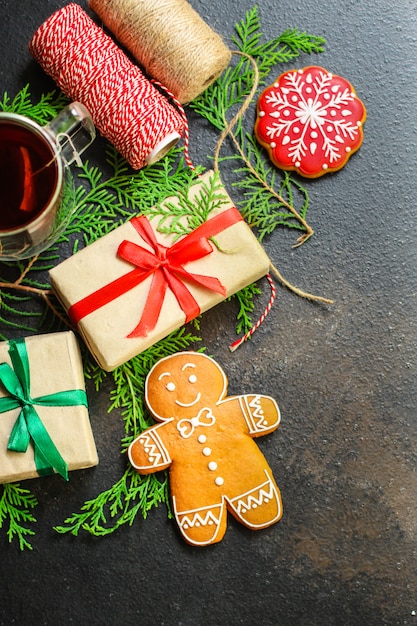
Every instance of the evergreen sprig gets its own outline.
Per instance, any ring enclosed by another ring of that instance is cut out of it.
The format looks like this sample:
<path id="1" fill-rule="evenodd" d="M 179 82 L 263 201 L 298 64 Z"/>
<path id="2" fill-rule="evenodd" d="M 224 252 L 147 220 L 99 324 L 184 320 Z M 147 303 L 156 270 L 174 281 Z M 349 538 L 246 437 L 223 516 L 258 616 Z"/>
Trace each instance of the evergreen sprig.
<path id="1" fill-rule="evenodd" d="M 66 519 L 63 524 L 56 527 L 57 532 L 63 534 L 68 533 L 76 535 L 82 530 L 96 536 L 111 534 L 123 524 L 131 525 L 139 512 L 145 518 L 149 510 L 164 501 L 169 507 L 167 491 L 167 476 L 151 474 L 143 477 L 129 467 L 124 473 L 121 479 L 108 489 L 83 505 L 79 513 L 75 513 Z M 124 421 L 126 435 L 122 440 L 122 453 L 125 453 L 132 440 L 154 422 L 144 404 L 144 381 L 151 367 L 162 357 L 182 350 L 194 348 L 196 343 L 202 339 L 182 327 L 141 354 L 120 366 L 113 371 L 114 387 L 110 394 L 109 412 L 118 409 Z"/>
<path id="2" fill-rule="evenodd" d="M 0 110 L 6 112 L 18 114 L 29 118 L 35 121 L 41 125 L 48 123 L 69 101 L 61 92 L 52 91 L 46 94 L 41 95 L 40 100 L 34 104 L 32 101 L 30 91 L 30 85 L 26 84 L 16 95 L 12 100 L 6 91 L 0 103 Z"/>
<path id="3" fill-rule="evenodd" d="M 17 538 L 21 550 L 26 549 L 32 549 L 32 545 L 28 540 L 28 536 L 33 536 L 35 532 L 32 527 L 27 527 L 27 524 L 33 525 L 36 521 L 32 511 L 38 503 L 34 495 L 28 490 L 22 487 L 17 483 L 3 484 L 3 491 L 0 498 L 0 530 L 4 525 L 8 525 L 7 532 L 7 536 L 10 543 Z"/>
<path id="4" fill-rule="evenodd" d="M 253 313 L 255 306 L 254 301 L 254 297 L 260 295 L 261 291 L 257 285 L 254 283 L 249 285 L 238 292 L 235 296 L 238 303 L 237 324 L 237 334 L 245 334 L 252 325 L 252 319 L 251 314 Z"/>
<path id="5" fill-rule="evenodd" d="M 156 219 L 157 223 L 157 230 L 162 233 L 173 235 L 175 240 L 189 233 L 208 220 L 210 213 L 215 210 L 226 204 L 229 200 L 225 197 L 222 184 L 218 173 L 214 171 L 208 182 L 200 182 L 200 189 L 190 198 L 190 188 L 183 189 L 178 192 L 175 202 L 168 200 L 149 207 L 144 209 L 144 213 L 150 219 Z"/>
<path id="6" fill-rule="evenodd" d="M 280 36 L 268 41 L 263 41 L 263 34 L 256 4 L 236 26 L 236 35 L 232 38 L 238 50 L 246 56 L 237 56 L 237 62 L 229 66 L 215 83 L 207 88 L 190 106 L 222 132 L 228 127 L 228 121 L 250 95 L 255 81 L 253 62 L 256 62 L 259 86 L 263 86 L 272 68 L 279 63 L 288 62 L 304 54 L 321 53 L 324 48 L 325 38 L 310 35 L 297 29 L 288 29 Z M 246 132 L 244 125 L 243 116 L 236 120 L 235 128 L 229 130 L 234 150 L 232 155 L 219 157 L 219 162 L 231 160 L 239 162 L 234 170 L 239 179 L 233 184 L 244 189 L 244 202 L 237 203 L 242 213 L 252 226 L 257 226 L 260 240 L 280 226 L 298 229 L 305 233 L 298 238 L 296 245 L 303 243 L 313 234 L 312 228 L 307 224 L 306 215 L 309 202 L 307 189 L 294 177 L 288 173 L 283 173 L 272 166 L 269 158 L 253 136 L 253 132 Z"/>
<path id="7" fill-rule="evenodd" d="M 147 476 L 142 476 L 135 471 L 131 467 L 127 467 L 122 477 L 110 488 L 104 491 L 94 498 L 85 502 L 79 513 L 75 513 L 65 519 L 63 525 L 58 525 L 53 528 L 60 534 L 71 534 L 77 536 L 81 530 L 98 537 L 111 534 L 121 526 L 125 524 L 132 525 L 138 513 L 145 519 L 149 510 L 163 502 L 168 502 L 168 487 L 166 474 L 162 480 L 154 474 Z"/>
<path id="8" fill-rule="evenodd" d="M 270 234 L 279 226 L 302 231 L 306 231 L 305 221 L 309 202 L 308 190 L 294 177 L 288 172 L 281 172 L 275 168 L 260 150 L 255 138 L 240 127 L 237 134 L 242 153 L 222 158 L 221 161 L 238 161 L 239 165 L 234 171 L 239 175 L 234 185 L 242 190 L 244 199 L 241 205 L 241 213 L 251 227 L 256 229 L 259 241 L 263 241 L 266 236 Z M 298 207 L 295 212 L 294 206 Z"/>
<path id="9" fill-rule="evenodd" d="M 235 26 L 237 35 L 232 37 L 237 49 L 255 60 L 259 76 L 259 86 L 263 85 L 272 68 L 279 63 L 288 62 L 298 57 L 303 53 L 309 54 L 322 52 L 324 48 L 325 38 L 310 35 L 295 29 L 288 29 L 280 36 L 271 40 L 262 42 L 263 36 L 257 5 L 246 12 L 244 19 Z M 190 103 L 190 107 L 221 131 L 225 129 L 227 124 L 227 114 L 235 106 L 242 103 L 245 97 L 249 95 L 254 81 L 254 69 L 252 63 L 247 58 L 238 56 L 235 65 L 231 64 L 222 74 L 218 80 L 207 88 L 203 93 Z"/>

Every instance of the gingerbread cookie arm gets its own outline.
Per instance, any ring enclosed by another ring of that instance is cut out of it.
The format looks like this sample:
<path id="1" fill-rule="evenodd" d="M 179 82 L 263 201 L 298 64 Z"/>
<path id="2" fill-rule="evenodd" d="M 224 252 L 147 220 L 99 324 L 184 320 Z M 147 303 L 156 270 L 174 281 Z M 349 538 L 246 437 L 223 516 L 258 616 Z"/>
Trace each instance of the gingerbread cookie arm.
<path id="1" fill-rule="evenodd" d="M 248 430 L 251 437 L 258 437 L 269 433 L 278 428 L 280 421 L 280 413 L 279 408 L 275 400 L 271 397 L 258 394 L 252 395 L 240 395 L 238 399 L 242 413 L 248 427 Z"/>
<path id="2" fill-rule="evenodd" d="M 165 469 L 171 464 L 172 460 L 168 451 L 163 441 L 163 428 L 165 424 L 158 424 L 142 432 L 130 445 L 128 451 L 128 457 L 133 467 L 141 474 L 147 474 Z"/>

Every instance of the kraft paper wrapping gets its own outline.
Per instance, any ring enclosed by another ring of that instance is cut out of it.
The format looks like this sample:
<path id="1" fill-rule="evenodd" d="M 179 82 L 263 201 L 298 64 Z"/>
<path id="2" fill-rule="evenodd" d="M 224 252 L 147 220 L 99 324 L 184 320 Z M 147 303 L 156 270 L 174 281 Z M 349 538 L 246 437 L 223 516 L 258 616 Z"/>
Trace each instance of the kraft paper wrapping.
<path id="1" fill-rule="evenodd" d="M 128 338 L 129 333 L 138 325 L 150 288 L 151 276 L 126 293 L 84 317 L 78 324 L 78 329 L 92 354 L 102 368 L 111 371 L 157 342 L 184 324 L 185 316 L 172 292 L 168 288 L 156 326 L 146 337 Z M 122 241 L 127 240 L 137 243 L 143 247 L 147 246 L 129 221 L 66 260 L 50 271 L 51 284 L 66 310 L 82 299 L 132 270 L 131 263 L 117 257 L 117 250 Z M 226 290 L 228 297 L 267 274 L 269 267 L 268 257 L 247 224 L 241 221 L 230 226 L 214 237 L 218 247 L 213 245 L 213 252 L 205 257 L 184 265 L 187 271 L 218 278 Z M 225 299 L 222 295 L 188 282 L 188 288 L 197 301 L 201 314 Z M 158 242 L 169 247 L 174 243 L 174 238 L 156 232 L 157 218 L 150 221 Z M 202 184 L 207 183 L 214 172 L 208 172 L 190 189 L 189 197 L 193 198 L 200 190 Z M 224 189 L 220 192 L 228 201 L 210 213 L 212 217 L 234 206 Z M 179 198 L 171 197 L 164 202 L 177 203 Z"/>
<path id="2" fill-rule="evenodd" d="M 25 342 L 29 361 L 30 375 L 31 398 L 72 389 L 85 389 L 80 349 L 74 334 L 70 331 L 27 337 Z M 88 410 L 84 405 L 66 407 L 60 406 L 35 406 L 37 412 L 56 447 L 67 464 L 69 471 L 91 467 L 98 464 L 98 457 L 89 419 Z M 33 445 L 31 441 L 26 452 L 15 452 L 7 450 L 10 433 L 21 409 L 14 409 L 0 414 L 0 483 L 14 482 L 39 476 L 35 466 Z M 8 351 L 9 342 L 0 342 L 0 363 L 11 363 Z M 8 395 L 0 382 L 0 398 Z"/>

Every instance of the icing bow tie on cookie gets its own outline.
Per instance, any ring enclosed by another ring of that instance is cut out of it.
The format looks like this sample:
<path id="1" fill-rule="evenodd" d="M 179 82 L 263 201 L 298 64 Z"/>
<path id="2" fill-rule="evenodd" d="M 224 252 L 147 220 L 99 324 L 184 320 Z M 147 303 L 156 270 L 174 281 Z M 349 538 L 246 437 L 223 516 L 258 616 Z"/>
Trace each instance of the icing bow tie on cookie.
<path id="1" fill-rule="evenodd" d="M 196 416 L 190 419 L 184 418 L 179 421 L 177 425 L 177 428 L 180 434 L 184 438 L 189 438 L 193 434 L 195 427 L 200 426 L 206 427 L 214 425 L 215 421 L 215 417 L 212 412 L 210 408 L 202 408 Z"/>

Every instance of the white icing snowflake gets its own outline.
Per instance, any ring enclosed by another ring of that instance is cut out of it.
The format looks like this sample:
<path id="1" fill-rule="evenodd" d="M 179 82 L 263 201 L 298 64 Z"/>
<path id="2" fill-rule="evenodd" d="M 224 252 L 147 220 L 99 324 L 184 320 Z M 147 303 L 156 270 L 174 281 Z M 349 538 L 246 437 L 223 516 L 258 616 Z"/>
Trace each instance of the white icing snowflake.
<path id="1" fill-rule="evenodd" d="M 359 148 L 363 139 L 362 125 L 366 117 L 365 107 L 356 95 L 352 86 L 343 78 L 336 76 L 317 66 L 311 66 L 302 70 L 286 72 L 280 76 L 276 83 L 267 88 L 260 97 L 258 107 L 258 117 L 255 129 L 257 138 L 268 150 L 274 163 L 283 169 L 295 169 L 305 176 L 319 176 L 327 171 L 335 171 L 343 166 L 351 154 Z"/>

